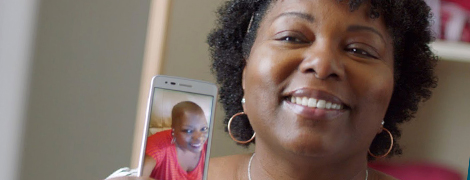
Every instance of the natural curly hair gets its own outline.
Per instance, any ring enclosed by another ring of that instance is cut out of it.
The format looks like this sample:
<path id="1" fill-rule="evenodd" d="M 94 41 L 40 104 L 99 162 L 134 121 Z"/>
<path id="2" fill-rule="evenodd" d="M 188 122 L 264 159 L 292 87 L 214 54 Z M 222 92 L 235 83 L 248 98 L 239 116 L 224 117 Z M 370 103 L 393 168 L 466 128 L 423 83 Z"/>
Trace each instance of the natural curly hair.
<path id="1" fill-rule="evenodd" d="M 393 134 L 395 140 L 401 136 L 398 125 L 413 118 L 418 108 L 419 103 L 430 98 L 431 94 L 431 89 L 437 87 L 437 78 L 434 73 L 434 68 L 437 62 L 437 58 L 430 49 L 428 45 L 433 39 L 429 28 L 431 16 L 430 9 L 423 0 L 372 0 L 368 1 L 358 0 L 349 0 L 350 12 L 355 10 L 364 3 L 370 3 L 370 18 L 377 18 L 381 15 L 389 32 L 393 39 L 394 51 L 394 68 L 395 84 L 391 100 L 384 119 L 386 128 Z M 216 76 L 217 82 L 220 86 L 220 101 L 223 105 L 226 115 L 224 121 L 226 126 L 229 118 L 236 113 L 243 111 L 241 100 L 243 96 L 242 82 L 242 73 L 255 38 L 258 27 L 265 14 L 275 0 L 229 0 L 217 11 L 218 19 L 215 27 L 208 37 L 208 42 L 212 59 L 212 71 Z M 253 131 L 247 118 L 243 116 L 244 120 L 232 121 L 231 132 L 236 138 L 248 140 L 252 135 Z M 370 146 L 370 151 L 375 154 L 383 154 L 388 150 L 390 143 L 388 134 L 384 132 L 377 135 Z M 401 154 L 401 149 L 395 141 L 390 155 Z M 249 31 L 247 29 L 251 20 L 252 21 Z M 369 155 L 368 160 L 375 159 Z"/>

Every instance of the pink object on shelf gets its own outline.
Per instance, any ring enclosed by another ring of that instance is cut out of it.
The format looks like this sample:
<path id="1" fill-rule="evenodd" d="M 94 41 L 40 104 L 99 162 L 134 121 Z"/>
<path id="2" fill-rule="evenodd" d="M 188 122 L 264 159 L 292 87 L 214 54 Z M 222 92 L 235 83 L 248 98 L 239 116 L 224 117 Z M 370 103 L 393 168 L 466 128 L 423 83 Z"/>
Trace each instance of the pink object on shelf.
<path id="1" fill-rule="evenodd" d="M 390 175 L 398 179 L 403 180 L 461 180 L 463 179 L 462 175 L 455 170 L 439 165 L 431 163 L 394 163 L 372 162 L 374 163 L 369 163 L 369 167 L 385 173 Z"/>
<path id="2" fill-rule="evenodd" d="M 451 0 L 441 1 L 441 6 L 440 19 L 441 21 L 440 38 L 450 41 L 459 41 L 470 42 L 470 1 Z"/>
<path id="3" fill-rule="evenodd" d="M 463 8 L 458 4 L 453 3 L 449 2 L 442 2 L 441 7 L 441 23 L 442 21 L 441 37 L 449 41 L 460 41 L 462 40 L 462 36 L 465 27 L 468 21 L 469 13 Z"/>
<path id="4" fill-rule="evenodd" d="M 450 2 L 460 5 L 460 6 L 468 11 L 470 11 L 470 1 L 468 0 L 444 0 L 442 1 Z"/>

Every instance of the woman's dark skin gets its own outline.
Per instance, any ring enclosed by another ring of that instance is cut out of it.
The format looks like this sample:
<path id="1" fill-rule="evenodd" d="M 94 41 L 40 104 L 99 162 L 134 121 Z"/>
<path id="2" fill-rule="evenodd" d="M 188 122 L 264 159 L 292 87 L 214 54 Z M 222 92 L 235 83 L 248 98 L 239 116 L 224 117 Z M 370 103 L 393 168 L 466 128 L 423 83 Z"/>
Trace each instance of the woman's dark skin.
<path id="1" fill-rule="evenodd" d="M 181 168 L 189 172 L 194 170 L 199 162 L 202 150 L 207 139 L 208 133 L 208 125 L 203 110 L 197 105 L 191 102 L 180 102 L 172 108 L 172 127 L 175 140 L 175 147 L 176 149 L 178 162 Z M 144 163 L 142 171 L 142 177 L 122 177 L 114 178 L 111 180 L 153 180 L 149 177 L 154 169 L 157 162 L 150 155 L 145 155 Z M 199 146 L 194 146 L 196 144 Z"/>
<path id="2" fill-rule="evenodd" d="M 205 118 L 204 112 L 200 108 L 193 110 L 192 108 L 191 110 L 185 109 L 186 104 L 182 104 L 178 106 L 181 108 L 175 108 L 172 114 L 172 120 L 173 118 L 172 126 L 174 133 L 178 162 L 182 169 L 188 172 L 192 171 L 196 167 L 199 162 L 200 157 L 202 149 L 204 144 L 207 139 L 208 131 L 208 127 L 207 122 Z M 156 162 L 153 158 L 148 155 L 145 155 L 143 170 L 143 176 L 149 177 L 151 174 L 156 164 Z M 192 146 L 192 144 L 201 144 L 197 148 Z"/>
<path id="3" fill-rule="evenodd" d="M 207 139 L 208 133 L 208 125 L 203 110 L 197 104 L 187 101 L 185 102 L 181 102 L 174 106 L 172 110 L 172 129 L 175 140 L 175 146 L 177 154 L 178 163 L 182 169 L 189 172 L 195 169 L 199 162 L 202 150 Z M 157 162 L 150 155 L 145 155 L 142 177 L 149 177 L 154 169 Z"/>
<path id="4" fill-rule="evenodd" d="M 221 98 L 228 117 L 242 110 L 238 103 L 241 98 L 240 86 L 243 86 L 243 97 L 247 99 L 242 111 L 247 113 L 250 122 L 232 129 L 250 138 L 252 133 L 245 133 L 253 128 L 257 132 L 255 153 L 251 168 L 251 179 L 364 179 L 368 170 L 368 179 L 395 179 L 380 172 L 367 168 L 367 150 L 374 152 L 385 152 L 388 147 L 388 134 L 382 132 L 380 123 L 385 119 L 385 125 L 392 133 L 395 138 L 400 136 L 398 125 L 410 119 L 417 110 L 417 104 L 429 98 L 436 81 L 433 71 L 437 59 L 429 49 L 427 45 L 430 41 L 428 26 L 429 8 L 421 1 L 373 1 L 380 8 L 374 12 L 368 1 L 334 1 L 280 0 L 274 1 L 266 13 L 258 9 L 262 1 L 252 1 L 233 0 L 217 13 L 220 17 L 217 26 L 208 38 L 213 60 L 213 67 L 221 87 Z M 251 153 L 211 159 L 209 170 L 209 179 L 248 179 L 247 168 Z M 310 110 L 289 101 L 291 94 L 298 96 L 303 96 L 323 98 L 344 104 L 345 109 L 338 111 Z M 251 37 L 244 29 L 248 23 L 250 14 L 261 12 L 255 17 L 262 17 L 259 28 L 255 24 L 256 35 L 254 45 L 244 39 Z M 401 154 L 400 148 L 396 145 L 390 154 Z M 247 50 L 241 48 L 244 42 L 248 42 Z M 381 132 L 387 139 L 374 135 Z M 243 68 L 243 83 L 239 83 L 241 79 Z"/>
<path id="5" fill-rule="evenodd" d="M 364 5 L 351 12 L 347 3 L 328 0 L 286 0 L 274 2 L 262 20 L 244 70 L 242 84 L 246 101 L 243 107 L 256 134 L 256 146 L 251 168 L 251 179 L 277 179 L 290 180 L 315 179 L 342 180 L 346 179 L 361 180 L 365 179 L 367 166 L 367 151 L 375 135 L 381 132 L 381 122 L 385 115 L 394 87 L 393 42 L 381 18 L 371 19 L 368 13 L 370 6 Z M 209 179 L 248 179 L 247 168 L 250 155 L 238 155 L 210 160 Z M 321 99 L 341 104 L 345 107 L 341 110 L 310 108 L 290 102 L 291 96 Z M 370 169 L 368 179 L 393 179 L 391 177 Z"/>

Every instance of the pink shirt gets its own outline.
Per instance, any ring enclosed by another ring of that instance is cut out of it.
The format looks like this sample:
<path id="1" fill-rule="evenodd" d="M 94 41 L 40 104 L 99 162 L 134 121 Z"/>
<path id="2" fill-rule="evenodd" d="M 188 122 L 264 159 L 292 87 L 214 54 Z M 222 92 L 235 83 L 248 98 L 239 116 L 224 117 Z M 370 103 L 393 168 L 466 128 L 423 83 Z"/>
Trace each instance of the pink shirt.
<path id="1" fill-rule="evenodd" d="M 167 130 L 165 131 L 159 132 L 147 138 L 146 154 L 156 160 L 156 165 L 153 170 L 150 177 L 160 180 L 202 180 L 204 165 L 206 145 L 201 152 L 201 156 L 197 165 L 192 171 L 188 172 L 182 169 L 178 162 L 176 149 L 175 144 L 170 143 L 172 142 L 171 130 Z"/>

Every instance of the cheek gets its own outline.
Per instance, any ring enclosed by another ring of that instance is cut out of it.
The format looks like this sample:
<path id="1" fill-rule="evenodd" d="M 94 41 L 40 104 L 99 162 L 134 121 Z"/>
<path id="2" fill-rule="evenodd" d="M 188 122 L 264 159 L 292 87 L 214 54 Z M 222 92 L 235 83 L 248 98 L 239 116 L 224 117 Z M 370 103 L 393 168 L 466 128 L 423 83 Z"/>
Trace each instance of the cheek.
<path id="1" fill-rule="evenodd" d="M 357 96 L 358 104 L 357 108 L 359 112 L 363 112 L 373 118 L 381 121 L 385 114 L 387 109 L 393 92 L 394 84 L 393 69 L 386 66 L 384 67 L 376 68 L 372 68 L 366 71 L 362 71 L 357 75 L 362 78 L 356 77 L 357 81 L 352 83 L 353 88 Z"/>
<path id="2" fill-rule="evenodd" d="M 191 137 L 184 133 L 179 133 L 174 135 L 176 136 L 178 142 L 183 143 L 189 142 L 188 141 L 190 138 Z"/>
<path id="3" fill-rule="evenodd" d="M 251 52 L 257 52 L 250 55 L 250 59 L 248 60 L 245 72 L 245 97 L 247 101 L 245 105 L 245 112 L 253 117 L 254 114 L 261 115 L 273 115 L 275 107 L 279 102 L 280 93 L 292 74 L 296 68 L 295 61 L 291 58 L 295 56 L 290 53 L 276 53 L 277 49 L 273 49 L 268 47 L 261 47 Z M 271 118 L 269 117 L 256 117 L 259 118 Z M 258 111 L 256 112 L 249 113 L 250 111 Z"/>
<path id="4" fill-rule="evenodd" d="M 251 55 L 247 63 L 247 78 L 252 79 L 256 78 L 260 86 L 269 86 L 281 84 L 287 80 L 294 70 L 296 70 L 301 59 L 297 60 L 296 61 L 296 57 L 299 57 L 296 52 L 287 52 L 268 45 L 264 45 L 264 46 L 257 48 L 254 54 Z"/>
<path id="5" fill-rule="evenodd" d="M 203 135 L 200 139 L 201 141 L 205 143 L 207 141 L 208 135 L 206 132 L 204 135 L 203 133 Z"/>

